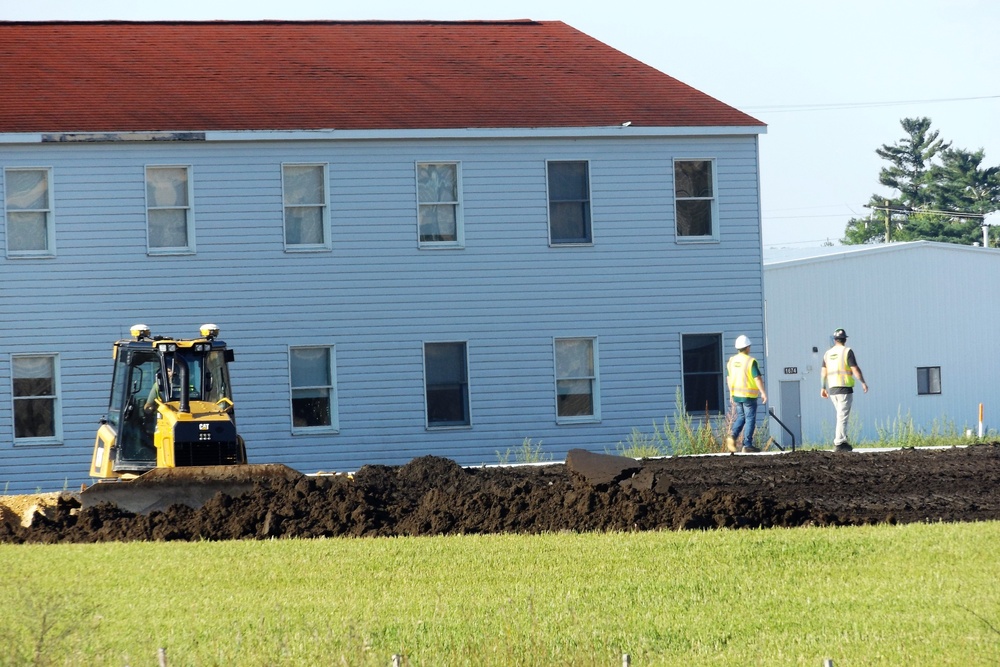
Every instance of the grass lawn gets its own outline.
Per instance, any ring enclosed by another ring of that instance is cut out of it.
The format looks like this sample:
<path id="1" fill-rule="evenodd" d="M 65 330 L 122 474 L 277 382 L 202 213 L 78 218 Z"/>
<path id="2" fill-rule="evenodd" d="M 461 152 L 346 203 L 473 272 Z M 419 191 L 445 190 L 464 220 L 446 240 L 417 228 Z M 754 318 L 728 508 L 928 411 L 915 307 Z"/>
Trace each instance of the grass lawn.
<path id="1" fill-rule="evenodd" d="M 633 665 L 821 665 L 829 657 L 836 665 L 997 665 L 1000 661 L 1000 522 L 792 530 L 468 536 L 432 538 L 289 540 L 257 542 L 140 543 L 87 545 L 0 545 L 0 665 L 156 665 L 160 646 L 169 665 L 391 665 L 395 653 L 403 665 L 622 665 L 626 653 Z"/>

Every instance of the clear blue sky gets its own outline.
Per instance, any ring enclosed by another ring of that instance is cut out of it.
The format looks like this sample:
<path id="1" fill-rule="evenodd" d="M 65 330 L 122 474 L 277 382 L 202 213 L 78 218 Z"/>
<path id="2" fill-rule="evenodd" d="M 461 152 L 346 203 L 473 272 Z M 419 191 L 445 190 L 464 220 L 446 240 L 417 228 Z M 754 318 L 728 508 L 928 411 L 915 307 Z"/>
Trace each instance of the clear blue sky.
<path id="1" fill-rule="evenodd" d="M 902 138 L 900 118 L 926 116 L 954 147 L 986 150 L 985 165 L 1000 165 L 1000 3 L 993 0 L 844 0 L 822 3 L 805 0 L 728 0 L 620 2 L 581 0 L 269 0 L 2 0 L 0 20 L 46 20 L 367 19 L 511 19 L 560 20 L 767 123 L 768 133 L 760 137 L 763 234 L 765 247 L 808 247 L 839 240 L 850 217 L 868 215 L 863 206 L 874 192 L 892 194 L 876 182 L 881 162 L 874 149 Z"/>

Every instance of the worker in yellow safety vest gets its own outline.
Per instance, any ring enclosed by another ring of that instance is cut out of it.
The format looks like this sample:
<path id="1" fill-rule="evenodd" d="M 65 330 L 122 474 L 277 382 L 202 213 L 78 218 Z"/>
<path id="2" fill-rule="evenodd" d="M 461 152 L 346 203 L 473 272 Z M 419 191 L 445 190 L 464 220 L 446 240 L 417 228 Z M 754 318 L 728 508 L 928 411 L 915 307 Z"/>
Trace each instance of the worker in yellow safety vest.
<path id="1" fill-rule="evenodd" d="M 730 358 L 727 364 L 727 381 L 731 404 L 735 410 L 736 416 L 726 441 L 727 449 L 731 452 L 737 452 L 737 438 L 742 429 L 743 434 L 741 452 L 746 453 L 756 453 L 761 450 L 753 444 L 758 398 L 766 405 L 767 397 L 763 376 L 756 359 L 750 356 L 751 340 L 745 335 L 739 335 L 734 343 L 738 352 Z"/>
<path id="2" fill-rule="evenodd" d="M 847 334 L 843 328 L 834 331 L 834 345 L 824 354 L 821 372 L 821 397 L 830 399 L 836 411 L 836 422 L 834 442 L 834 450 L 840 452 L 853 451 L 847 437 L 847 426 L 853 402 L 853 389 L 856 379 L 861 385 L 865 394 L 869 390 L 852 349 L 846 346 Z"/>

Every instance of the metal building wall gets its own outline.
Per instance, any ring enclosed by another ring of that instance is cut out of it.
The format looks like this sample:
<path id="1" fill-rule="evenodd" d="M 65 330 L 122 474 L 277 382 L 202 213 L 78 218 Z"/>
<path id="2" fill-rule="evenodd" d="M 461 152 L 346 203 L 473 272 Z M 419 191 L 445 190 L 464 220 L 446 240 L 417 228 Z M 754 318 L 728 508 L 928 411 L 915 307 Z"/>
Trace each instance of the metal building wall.
<path id="1" fill-rule="evenodd" d="M 768 341 L 767 355 L 772 393 L 776 398 L 779 382 L 799 382 L 802 434 L 806 443 L 831 444 L 835 415 L 829 401 L 820 398 L 820 369 L 824 352 L 832 343 L 832 331 L 844 327 L 871 390 L 866 395 L 856 388 L 852 415 L 859 438 L 872 441 L 900 426 L 910 424 L 925 431 L 977 429 L 979 404 L 983 402 L 987 427 L 1000 425 L 1000 406 L 995 387 L 995 333 L 1000 325 L 1000 250 L 921 241 L 862 248 L 846 248 L 840 253 L 790 261 L 767 261 L 764 272 Z M 940 366 L 942 392 L 937 395 L 917 395 L 917 367 Z M 781 405 L 773 405 L 782 421 L 794 421 L 795 414 L 783 414 Z M 772 434 L 779 436 L 779 429 L 772 425 Z"/>

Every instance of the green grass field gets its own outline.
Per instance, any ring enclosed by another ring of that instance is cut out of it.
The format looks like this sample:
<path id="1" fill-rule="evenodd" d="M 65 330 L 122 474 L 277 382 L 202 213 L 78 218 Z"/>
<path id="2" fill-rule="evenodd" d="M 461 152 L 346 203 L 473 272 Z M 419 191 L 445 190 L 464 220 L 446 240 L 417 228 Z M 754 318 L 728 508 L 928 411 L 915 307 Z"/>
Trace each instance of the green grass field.
<path id="1" fill-rule="evenodd" d="M 396 653 L 403 665 L 622 665 L 626 653 L 633 665 L 821 665 L 829 657 L 836 665 L 997 665 L 1000 661 L 1000 522 L 821 529 L 519 536 L 75 545 L 0 545 L 0 665 L 157 665 L 158 648 L 163 647 L 168 665 L 391 665 Z"/>

